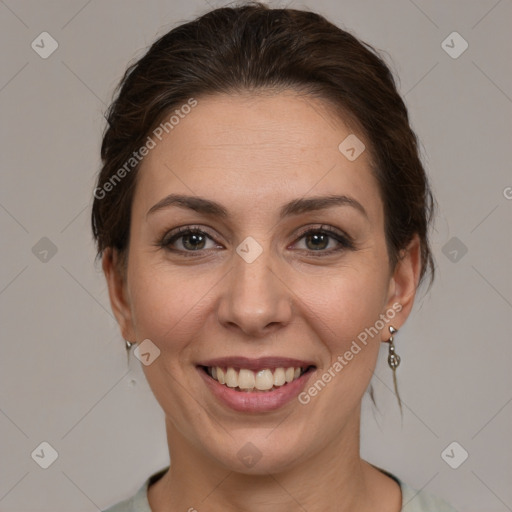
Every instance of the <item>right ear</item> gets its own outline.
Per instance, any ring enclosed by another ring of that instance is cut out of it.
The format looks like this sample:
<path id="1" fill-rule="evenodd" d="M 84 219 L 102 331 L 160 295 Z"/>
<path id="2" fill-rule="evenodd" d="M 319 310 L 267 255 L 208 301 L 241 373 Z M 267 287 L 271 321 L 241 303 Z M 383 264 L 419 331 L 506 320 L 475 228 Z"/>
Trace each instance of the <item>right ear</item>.
<path id="1" fill-rule="evenodd" d="M 108 287 L 111 306 L 113 312 L 120 327 L 122 335 L 125 340 L 135 342 L 135 332 L 131 307 L 127 291 L 126 278 L 120 264 L 118 252 L 114 249 L 109 247 L 104 250 L 102 257 L 102 268 L 105 275 Z"/>

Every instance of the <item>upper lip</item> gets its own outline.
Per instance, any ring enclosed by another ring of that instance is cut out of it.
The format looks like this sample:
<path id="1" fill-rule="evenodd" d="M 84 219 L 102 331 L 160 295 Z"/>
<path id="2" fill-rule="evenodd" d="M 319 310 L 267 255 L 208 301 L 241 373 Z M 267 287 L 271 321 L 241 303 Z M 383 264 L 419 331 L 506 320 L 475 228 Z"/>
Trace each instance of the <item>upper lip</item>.
<path id="1" fill-rule="evenodd" d="M 294 367 L 306 368 L 310 366 L 315 366 L 314 362 L 310 361 L 284 357 L 270 356 L 258 358 L 249 358 L 245 357 L 231 356 L 232 357 L 227 357 L 211 359 L 200 362 L 198 366 L 229 368 L 230 367 L 236 369 L 247 369 L 255 371 L 265 369 L 275 369 L 281 367 L 285 368 Z"/>

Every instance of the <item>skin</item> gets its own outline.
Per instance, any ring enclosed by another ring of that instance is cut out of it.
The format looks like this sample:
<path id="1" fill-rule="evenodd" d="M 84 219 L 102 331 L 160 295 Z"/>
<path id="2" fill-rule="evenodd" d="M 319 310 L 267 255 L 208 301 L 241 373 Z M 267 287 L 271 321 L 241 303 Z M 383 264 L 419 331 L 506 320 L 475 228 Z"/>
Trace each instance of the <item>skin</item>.
<path id="1" fill-rule="evenodd" d="M 165 413 L 171 469 L 147 491 L 152 511 L 184 511 L 194 507 L 199 511 L 269 511 L 324 510 L 400 512 L 402 492 L 395 481 L 359 457 L 361 402 L 375 368 L 381 342 L 389 340 L 388 324 L 400 329 L 411 311 L 418 283 L 420 260 L 418 237 L 414 237 L 394 269 L 390 271 L 384 232 L 383 206 L 377 184 L 370 170 L 370 152 L 368 148 L 352 163 L 337 148 L 351 132 L 370 145 L 322 101 L 287 91 L 267 94 L 218 95 L 198 98 L 198 105 L 145 157 L 139 172 L 133 203 L 127 269 L 120 269 L 117 253 L 107 250 L 102 258 L 112 306 L 124 339 L 134 341 L 151 340 L 162 353 L 152 364 L 143 367 L 148 382 Z M 256 357 L 271 355 L 313 360 L 318 368 L 307 385 L 314 383 L 365 329 L 372 325 L 397 302 L 403 307 L 307 406 L 294 400 L 274 412 L 256 414 L 236 412 L 218 404 L 194 368 L 199 360 L 234 355 Z M 342 193 L 360 201 L 368 217 L 349 205 L 277 219 L 280 206 L 292 199 Z M 149 209 L 170 193 L 201 196 L 219 202 L 230 212 L 227 220 L 172 206 L 147 215 Z M 319 228 L 321 223 L 350 234 L 357 248 L 328 253 L 340 244 L 333 238 L 317 245 L 308 237 L 298 237 L 300 228 Z M 166 233 L 179 226 L 198 226 L 213 238 L 194 242 L 203 250 L 193 252 L 194 240 L 182 238 L 174 241 L 174 249 L 194 254 L 190 258 L 157 246 Z M 235 252 L 238 245 L 251 235 L 264 251 L 250 264 Z M 252 468 L 246 467 L 236 453 L 250 441 L 263 456 Z"/>

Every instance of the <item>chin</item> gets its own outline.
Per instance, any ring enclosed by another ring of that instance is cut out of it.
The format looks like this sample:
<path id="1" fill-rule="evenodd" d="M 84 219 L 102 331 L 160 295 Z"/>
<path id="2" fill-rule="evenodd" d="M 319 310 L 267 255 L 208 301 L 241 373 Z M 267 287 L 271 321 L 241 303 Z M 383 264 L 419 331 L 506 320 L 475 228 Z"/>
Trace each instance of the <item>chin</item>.
<path id="1" fill-rule="evenodd" d="M 251 475 L 265 475 L 283 472 L 298 464 L 300 460 L 308 457 L 307 452 L 308 443 L 305 436 L 296 431 L 292 434 L 287 428 L 278 433 L 273 431 L 275 427 L 263 429 L 246 429 L 233 433 L 232 437 L 225 435 L 225 444 L 219 443 L 212 446 L 211 442 L 212 438 L 205 439 L 206 443 L 204 447 L 209 453 L 211 458 L 226 469 L 237 473 Z"/>

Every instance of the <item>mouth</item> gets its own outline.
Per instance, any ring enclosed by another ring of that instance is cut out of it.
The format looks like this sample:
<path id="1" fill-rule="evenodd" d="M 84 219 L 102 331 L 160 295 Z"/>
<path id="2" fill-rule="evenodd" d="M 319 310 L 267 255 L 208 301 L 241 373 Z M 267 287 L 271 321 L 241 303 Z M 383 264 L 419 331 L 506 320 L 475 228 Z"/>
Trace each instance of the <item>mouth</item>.
<path id="1" fill-rule="evenodd" d="M 239 358 L 232 357 L 205 361 L 196 366 L 208 388 L 221 403 L 241 412 L 263 412 L 277 409 L 289 402 L 300 393 L 317 367 L 312 362 L 286 358 L 277 358 L 269 357 L 257 359 Z"/>

